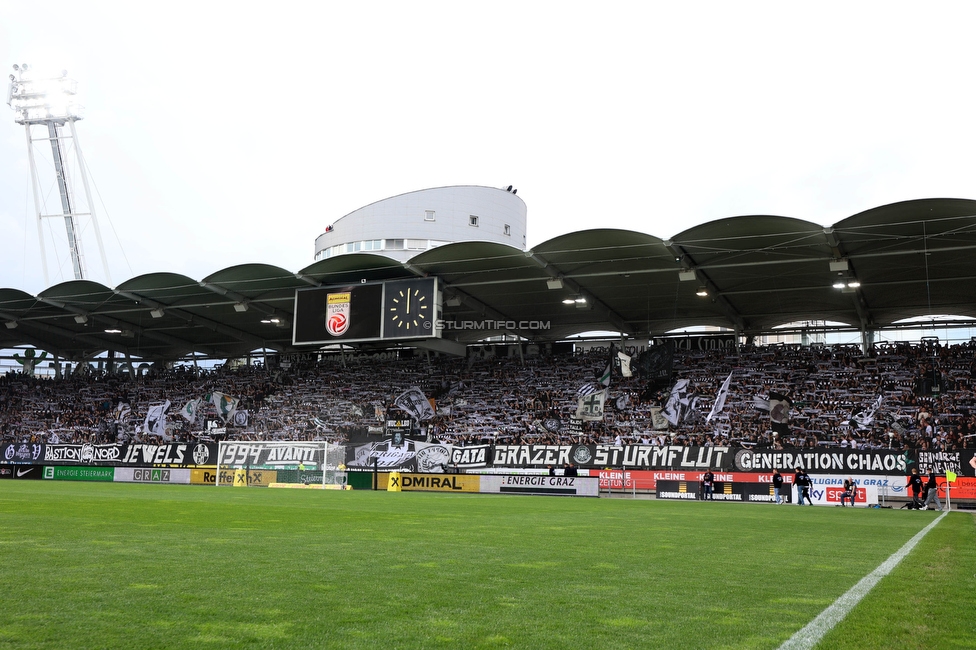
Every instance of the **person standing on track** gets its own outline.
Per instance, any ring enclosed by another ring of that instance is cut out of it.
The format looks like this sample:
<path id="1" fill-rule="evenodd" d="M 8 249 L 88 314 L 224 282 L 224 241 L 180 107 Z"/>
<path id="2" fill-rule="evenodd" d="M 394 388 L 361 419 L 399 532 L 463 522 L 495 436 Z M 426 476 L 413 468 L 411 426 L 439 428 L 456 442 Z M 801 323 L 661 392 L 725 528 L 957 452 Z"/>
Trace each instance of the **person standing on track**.
<path id="1" fill-rule="evenodd" d="M 803 505 L 803 500 L 805 499 L 809 505 L 813 505 L 810 495 L 811 480 L 809 475 L 805 470 L 801 469 L 797 473 L 795 480 L 798 482 L 797 489 L 799 501 L 799 505 Z"/>
<path id="2" fill-rule="evenodd" d="M 920 496 L 923 486 L 923 482 L 917 468 L 913 468 L 912 473 L 908 478 L 906 486 L 912 493 L 912 498 L 911 507 L 914 509 L 921 509 L 923 508 Z"/>
<path id="3" fill-rule="evenodd" d="M 927 481 L 925 482 L 926 494 L 923 509 L 927 509 L 930 503 L 935 506 L 936 509 L 940 511 L 943 509 L 940 501 L 938 497 L 938 485 L 934 471 L 930 471 Z"/>
<path id="4" fill-rule="evenodd" d="M 714 475 L 710 468 L 702 475 L 703 495 L 703 500 L 714 500 L 713 494 L 714 482 Z"/>

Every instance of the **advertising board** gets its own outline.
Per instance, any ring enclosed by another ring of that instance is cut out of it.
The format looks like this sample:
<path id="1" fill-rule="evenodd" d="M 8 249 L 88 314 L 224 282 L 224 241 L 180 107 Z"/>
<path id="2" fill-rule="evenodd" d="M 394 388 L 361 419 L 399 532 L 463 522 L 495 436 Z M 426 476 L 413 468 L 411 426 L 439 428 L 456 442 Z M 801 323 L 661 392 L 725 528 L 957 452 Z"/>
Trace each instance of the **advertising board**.
<path id="1" fill-rule="evenodd" d="M 44 467 L 40 465 L 18 465 L 11 468 L 13 470 L 11 478 L 22 480 L 40 480 L 44 478 Z"/>
<path id="2" fill-rule="evenodd" d="M 85 467 L 71 466 L 44 466 L 43 479 L 54 480 L 88 481 L 111 482 L 114 480 L 115 467 L 89 466 Z"/>
<path id="3" fill-rule="evenodd" d="M 476 493 L 480 491 L 483 477 L 475 475 L 397 473 L 399 477 L 399 486 L 401 491 L 428 491 L 451 492 L 463 492 Z M 391 474 L 385 472 L 377 474 L 377 490 L 389 490 Z"/>
<path id="4" fill-rule="evenodd" d="M 115 469 L 114 482 L 125 482 L 148 483 L 190 484 L 190 475 L 192 470 L 188 469 L 150 468 L 141 468 L 121 467 Z"/>
<path id="5" fill-rule="evenodd" d="M 814 505 L 841 505 L 841 495 L 845 492 L 842 485 L 831 484 L 829 485 L 811 486 L 810 493 L 811 500 Z M 855 502 L 855 506 L 877 505 L 879 502 L 878 493 L 878 489 L 876 485 L 857 486 Z"/>
<path id="6" fill-rule="evenodd" d="M 658 471 L 636 470 L 584 470 L 579 473 L 590 476 L 600 476 L 600 489 L 611 490 L 655 490 L 657 480 L 686 481 L 700 481 L 704 471 Z M 715 471 L 713 475 L 713 480 L 719 482 L 752 483 L 772 483 L 773 477 L 772 473 L 724 472 Z M 792 485 L 793 475 L 783 474 L 784 485 Z"/>
<path id="7" fill-rule="evenodd" d="M 569 476 L 527 475 L 492 475 L 481 475 L 481 493 L 522 494 L 564 496 L 576 496 L 599 497 L 599 477 Z"/>
<path id="8" fill-rule="evenodd" d="M 278 470 L 249 469 L 245 471 L 244 475 L 250 487 L 265 487 L 277 481 Z M 189 483 L 193 485 L 216 485 L 217 472 L 212 469 L 190 469 Z M 221 486 L 234 486 L 235 469 L 221 469 L 219 474 Z"/>
<path id="9" fill-rule="evenodd" d="M 711 497 L 713 501 L 724 501 L 766 503 L 775 503 L 775 496 L 772 483 L 748 482 L 726 482 L 716 481 Z M 685 500 L 695 500 L 703 498 L 703 489 L 699 481 L 658 480 L 657 484 L 656 497 L 660 499 Z M 789 503 L 791 499 L 789 490 L 784 490 L 781 497 Z"/>

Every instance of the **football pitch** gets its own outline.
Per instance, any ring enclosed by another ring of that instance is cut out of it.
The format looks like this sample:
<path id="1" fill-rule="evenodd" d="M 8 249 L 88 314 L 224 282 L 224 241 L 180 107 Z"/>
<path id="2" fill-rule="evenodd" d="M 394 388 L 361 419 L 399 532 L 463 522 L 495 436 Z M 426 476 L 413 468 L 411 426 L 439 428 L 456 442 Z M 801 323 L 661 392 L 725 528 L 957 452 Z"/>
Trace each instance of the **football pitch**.
<path id="1" fill-rule="evenodd" d="M 778 648 L 942 514 L 916 511 L 613 499 L 227 488 L 8 480 L 0 484 L 0 648 L 631 648 Z M 941 519 L 897 567 L 819 642 L 818 648 L 976 648 L 976 517 L 954 511 Z"/>

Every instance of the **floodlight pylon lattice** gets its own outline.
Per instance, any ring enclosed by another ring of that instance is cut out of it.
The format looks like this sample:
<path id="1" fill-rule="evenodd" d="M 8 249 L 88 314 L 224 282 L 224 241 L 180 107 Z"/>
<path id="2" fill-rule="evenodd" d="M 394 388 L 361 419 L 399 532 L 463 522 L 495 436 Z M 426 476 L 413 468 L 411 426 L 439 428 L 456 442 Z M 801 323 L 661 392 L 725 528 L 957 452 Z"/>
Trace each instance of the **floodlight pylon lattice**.
<path id="1" fill-rule="evenodd" d="M 90 217 L 104 270 L 106 283 L 112 282 L 91 195 L 84 159 L 77 136 L 75 122 L 82 118 L 82 107 L 77 100 L 77 83 L 68 77 L 65 70 L 57 78 L 40 75 L 27 64 L 13 66 L 6 102 L 16 113 L 15 122 L 25 126 L 28 154 L 44 279 L 46 285 L 50 285 L 43 224 L 44 218 L 61 217 L 64 221 L 74 280 L 86 279 L 86 272 L 78 221 L 80 217 Z M 41 180 L 35 156 L 35 142 L 49 141 L 51 149 L 54 174 L 60 197 L 61 214 L 45 214 L 44 205 L 41 199 Z M 88 212 L 79 211 L 69 178 L 68 162 L 72 151 L 76 159 L 78 175 L 82 182 Z"/>

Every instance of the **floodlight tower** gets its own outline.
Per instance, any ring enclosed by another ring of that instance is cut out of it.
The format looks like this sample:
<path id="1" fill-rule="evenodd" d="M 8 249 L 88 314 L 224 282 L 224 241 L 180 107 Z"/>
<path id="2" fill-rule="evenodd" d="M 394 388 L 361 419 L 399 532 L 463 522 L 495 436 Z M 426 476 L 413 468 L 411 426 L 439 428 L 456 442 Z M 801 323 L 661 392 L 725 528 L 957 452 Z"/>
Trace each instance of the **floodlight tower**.
<path id="1" fill-rule="evenodd" d="M 6 102 L 18 114 L 14 121 L 25 126 L 31 177 L 45 284 L 49 285 L 42 219 L 52 217 L 61 217 L 64 221 L 75 280 L 85 279 L 86 272 L 77 218 L 87 216 L 91 218 L 107 282 L 111 282 L 110 275 L 89 186 L 84 160 L 77 136 L 75 122 L 82 118 L 82 107 L 76 100 L 77 82 L 68 78 L 66 70 L 57 77 L 40 76 L 26 64 L 14 64 Z M 34 142 L 49 141 L 52 150 L 53 166 L 59 192 L 62 212 L 58 214 L 45 214 L 41 199 L 40 180 L 34 154 Z M 78 173 L 83 185 L 88 212 L 78 212 L 69 181 L 67 163 L 72 149 L 76 158 Z M 74 147 L 68 146 L 69 139 Z"/>

